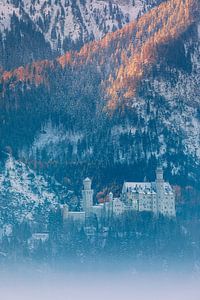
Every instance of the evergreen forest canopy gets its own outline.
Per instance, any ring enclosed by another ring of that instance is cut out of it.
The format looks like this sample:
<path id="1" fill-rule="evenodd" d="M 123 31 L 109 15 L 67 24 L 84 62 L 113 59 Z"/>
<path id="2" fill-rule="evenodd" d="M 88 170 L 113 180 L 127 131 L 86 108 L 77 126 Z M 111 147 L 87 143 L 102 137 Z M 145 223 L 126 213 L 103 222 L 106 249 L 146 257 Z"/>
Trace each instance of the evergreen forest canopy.
<path id="1" fill-rule="evenodd" d="M 174 186 L 177 196 L 177 220 L 160 217 L 157 219 L 147 213 L 125 214 L 100 228 L 96 218 L 90 221 L 95 233 L 92 238 L 87 236 L 86 229 L 76 224 L 63 224 L 60 209 L 45 210 L 47 203 L 38 206 L 32 226 L 28 222 L 16 220 L 12 210 L 16 202 L 8 194 L 0 195 L 1 209 L 1 225 L 12 225 L 13 235 L 4 235 L 0 243 L 0 260 L 2 264 L 7 261 L 14 262 L 20 258 L 26 261 L 34 259 L 45 263 L 48 259 L 53 262 L 67 258 L 79 263 L 107 260 L 129 259 L 135 262 L 144 260 L 164 263 L 190 261 L 192 269 L 199 261 L 199 221 L 200 185 L 199 124 L 200 118 L 199 37 L 198 33 L 199 11 L 199 2 L 195 0 L 170 0 L 164 2 L 121 29 L 107 35 L 101 40 L 86 44 L 78 51 L 69 51 L 52 61 L 50 53 L 44 60 L 26 64 L 21 60 L 22 66 L 10 71 L 1 69 L 0 97 L 0 153 L 2 174 L 5 167 L 5 152 L 24 162 L 39 173 L 57 180 L 69 190 L 73 190 L 79 198 L 83 177 L 90 176 L 93 180 L 95 194 L 101 192 L 105 197 L 111 189 L 118 197 L 124 180 L 133 181 L 154 180 L 156 167 L 159 160 L 163 162 L 165 177 Z M 49 233 L 49 239 L 42 244 L 41 240 L 32 247 L 32 234 L 38 232 Z M 50 51 L 47 44 L 43 48 L 46 54 Z M 37 39 L 44 43 L 39 33 Z"/>

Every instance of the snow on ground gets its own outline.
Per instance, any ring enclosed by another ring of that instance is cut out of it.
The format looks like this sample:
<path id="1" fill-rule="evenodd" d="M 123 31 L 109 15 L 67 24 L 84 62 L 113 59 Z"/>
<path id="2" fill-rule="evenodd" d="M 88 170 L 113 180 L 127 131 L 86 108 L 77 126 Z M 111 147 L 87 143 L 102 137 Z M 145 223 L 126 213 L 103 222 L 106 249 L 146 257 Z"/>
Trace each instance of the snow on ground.
<path id="1" fill-rule="evenodd" d="M 170 112 L 170 116 L 168 118 L 164 118 L 165 125 L 172 131 L 180 130 L 182 133 L 185 150 L 185 153 L 189 154 L 200 159 L 200 123 L 198 109 L 200 101 L 200 88 L 199 84 L 200 80 L 200 67 L 199 44 L 197 44 L 196 49 L 193 54 L 192 58 L 193 70 L 191 74 L 187 74 L 186 72 L 178 72 L 178 79 L 175 85 L 173 82 L 164 80 L 161 78 L 154 80 L 154 90 L 166 99 L 168 106 L 169 106 L 168 113 Z M 190 101 L 193 99 L 193 102 Z"/>
<path id="2" fill-rule="evenodd" d="M 15 15 L 19 17 L 19 8 L 14 7 L 8 0 L 0 0 L 0 32 L 4 32 L 5 30 L 9 30 L 10 28 L 11 17 L 15 12 Z"/>
<path id="3" fill-rule="evenodd" d="M 65 147 L 70 144 L 73 148 L 73 151 L 74 155 L 77 151 L 77 148 L 78 142 L 82 140 L 83 136 L 83 133 L 79 132 L 72 132 L 66 131 L 62 126 L 54 127 L 49 121 L 43 128 L 43 130 L 36 135 L 34 142 L 31 148 L 30 155 L 34 157 L 36 157 L 37 150 L 42 151 L 44 148 L 52 158 L 58 157 L 58 146 L 63 144 L 66 146 Z M 60 150 L 63 151 L 61 146 Z"/>
<path id="4" fill-rule="evenodd" d="M 59 194 L 51 183 L 50 183 L 42 176 L 37 174 L 23 163 L 14 159 L 10 154 L 7 159 L 3 168 L 1 168 L 0 177 L 0 190 L 1 206 L 3 210 L 5 205 L 6 209 L 10 207 L 11 209 L 14 208 L 13 213 L 15 213 L 17 218 L 21 220 L 26 219 L 32 220 L 33 215 L 34 211 L 40 204 L 44 205 L 45 203 L 47 209 L 53 206 L 56 206 L 59 201 Z M 59 187 L 59 184 L 56 185 Z"/>
<path id="5" fill-rule="evenodd" d="M 76 3 L 72 0 L 53 0 L 49 1 L 43 0 L 38 1 L 24 0 L 22 2 L 21 8 L 17 7 L 10 3 L 10 0 L 0 0 L 0 31 L 3 32 L 10 29 L 10 24 L 13 13 L 20 18 L 23 15 L 28 15 L 35 25 L 37 29 L 44 33 L 45 38 L 51 45 L 53 49 L 57 49 L 59 42 L 62 46 L 66 37 L 75 42 L 81 39 L 84 41 L 88 41 L 93 37 L 96 39 L 100 39 L 108 32 L 110 32 L 126 24 L 127 22 L 136 18 L 143 7 L 141 0 L 136 0 L 135 5 L 128 3 L 124 3 L 116 4 L 112 2 L 112 6 L 111 7 L 108 1 L 94 0 L 84 0 L 86 1 L 77 0 Z"/>
<path id="6" fill-rule="evenodd" d="M 131 21 L 135 20 L 140 12 L 142 12 L 144 5 L 142 0 L 135 0 L 135 5 L 132 4 L 133 1 L 127 1 L 127 3 L 120 3 L 120 9 L 122 10 L 123 14 L 128 16 L 130 20 Z"/>

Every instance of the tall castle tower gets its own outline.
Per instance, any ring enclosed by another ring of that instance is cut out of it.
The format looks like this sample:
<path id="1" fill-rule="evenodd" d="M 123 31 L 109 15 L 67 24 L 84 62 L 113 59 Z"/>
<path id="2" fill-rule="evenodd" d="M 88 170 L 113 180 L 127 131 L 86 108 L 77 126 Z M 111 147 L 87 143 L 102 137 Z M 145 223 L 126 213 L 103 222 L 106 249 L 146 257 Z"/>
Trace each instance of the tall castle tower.
<path id="1" fill-rule="evenodd" d="M 62 215 L 64 220 L 68 219 L 69 213 L 69 208 L 67 204 L 64 204 L 62 208 Z"/>
<path id="2" fill-rule="evenodd" d="M 159 212 L 162 212 L 163 208 L 164 191 L 164 181 L 163 172 L 163 168 L 159 166 L 158 168 L 157 166 L 156 173 L 156 183 L 157 199 L 157 208 Z"/>
<path id="3" fill-rule="evenodd" d="M 92 181 L 88 178 L 87 178 L 83 180 L 83 185 L 84 189 L 82 191 L 82 206 L 83 212 L 84 210 L 86 214 L 89 214 L 93 205 L 93 196 L 94 192 L 92 188 L 91 190 Z"/>

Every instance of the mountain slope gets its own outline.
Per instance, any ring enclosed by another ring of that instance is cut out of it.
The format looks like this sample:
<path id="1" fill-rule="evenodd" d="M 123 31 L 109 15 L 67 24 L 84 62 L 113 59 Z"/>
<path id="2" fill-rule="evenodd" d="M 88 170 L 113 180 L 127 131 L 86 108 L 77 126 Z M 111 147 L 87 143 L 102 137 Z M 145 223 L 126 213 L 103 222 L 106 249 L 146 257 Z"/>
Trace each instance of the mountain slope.
<path id="1" fill-rule="evenodd" d="M 174 184 L 198 186 L 200 158 L 199 119 L 200 104 L 199 93 L 199 18 L 199 2 L 194 0 L 171 0 L 158 6 L 142 16 L 138 20 L 113 33 L 106 35 L 102 40 L 87 44 L 79 51 L 68 52 L 56 60 L 39 62 L 17 69 L 12 72 L 4 72 L 1 83 L 2 100 L 1 105 L 1 147 L 12 146 L 13 153 L 43 162 L 49 174 L 55 174 L 61 182 L 63 174 L 71 179 L 77 190 L 83 177 L 87 175 L 94 177 L 95 183 L 99 183 L 100 187 L 115 183 L 120 184 L 125 180 L 133 180 L 154 179 L 154 172 L 157 160 L 162 159 L 167 177 Z M 51 160 L 56 164 L 50 164 Z M 73 141 L 72 136 L 76 137 Z"/>
<path id="2" fill-rule="evenodd" d="M 43 222 L 45 223 L 48 216 L 48 212 L 52 209 L 56 207 L 61 200 L 62 196 L 67 196 L 67 190 L 57 183 L 51 180 L 51 181 L 46 180 L 43 176 L 37 174 L 23 163 L 14 159 L 10 154 L 1 167 L 0 178 L 0 195 L 1 217 L 1 221 L 4 223 L 10 222 L 12 224 L 17 221 L 19 222 L 26 221 L 33 221 L 36 215 L 39 214 L 44 217 Z"/>
<path id="3" fill-rule="evenodd" d="M 150 67 L 156 63 L 159 53 L 159 48 L 168 43 L 176 39 L 190 27 L 196 21 L 199 10 L 199 3 L 195 0 L 188 0 L 185 2 L 181 0 L 174 0 L 162 4 L 157 8 L 153 9 L 140 18 L 137 22 L 133 22 L 115 33 L 109 34 L 100 41 L 87 44 L 78 52 L 68 52 L 56 60 L 63 66 L 61 67 L 86 65 L 92 63 L 98 65 L 106 80 L 105 67 L 109 68 L 109 76 L 107 93 L 113 101 L 118 101 L 122 98 L 132 98 L 137 87 L 137 82 L 144 77 Z M 2 75 L 4 83 L 12 78 L 12 86 L 15 80 L 25 82 L 29 81 L 37 85 L 44 83 L 48 84 L 48 74 L 49 68 L 54 69 L 54 62 L 50 61 L 42 61 L 26 67 L 21 67 L 11 72 L 6 72 Z M 123 92 L 120 96 L 121 90 Z"/>
<path id="4" fill-rule="evenodd" d="M 96 40 L 102 38 L 106 33 L 114 31 L 122 27 L 130 21 L 136 18 L 139 12 L 143 11 L 143 6 L 141 0 L 136 0 L 134 7 L 131 2 L 112 3 L 109 1 L 86 0 L 82 1 L 76 0 L 53 0 L 49 1 L 43 0 L 38 1 L 22 0 L 18 1 L 14 0 L 2 0 L 0 4 L 0 65 L 5 69 L 9 69 L 40 59 L 52 58 L 62 53 L 67 50 L 78 49 L 85 43 L 92 40 Z"/>

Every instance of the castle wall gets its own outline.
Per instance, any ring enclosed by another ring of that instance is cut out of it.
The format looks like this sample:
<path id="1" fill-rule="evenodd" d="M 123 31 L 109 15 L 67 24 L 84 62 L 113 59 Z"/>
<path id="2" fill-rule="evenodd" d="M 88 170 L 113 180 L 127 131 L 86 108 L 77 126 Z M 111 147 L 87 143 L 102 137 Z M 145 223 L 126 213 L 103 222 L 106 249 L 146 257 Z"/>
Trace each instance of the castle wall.
<path id="1" fill-rule="evenodd" d="M 86 218 L 90 217 L 93 214 L 95 214 L 99 220 L 103 217 L 107 217 L 118 216 L 126 211 L 132 210 L 139 211 L 148 211 L 157 214 L 161 213 L 162 214 L 169 217 L 175 217 L 176 213 L 175 208 L 175 196 L 173 191 L 170 185 L 164 181 L 163 176 L 163 172 L 162 168 L 157 168 L 156 175 L 156 182 L 125 182 L 122 189 L 122 193 L 120 198 L 114 198 L 112 193 L 109 194 L 109 202 L 102 204 L 97 205 L 93 205 L 93 196 L 94 192 L 92 188 L 92 183 L 90 179 L 86 178 L 83 182 L 84 189 L 82 191 L 82 198 L 81 205 L 83 211 L 79 212 L 70 212 L 67 205 L 64 205 L 62 209 L 63 217 L 64 220 L 70 219 L 76 221 L 81 222 L 85 222 Z"/>

